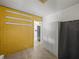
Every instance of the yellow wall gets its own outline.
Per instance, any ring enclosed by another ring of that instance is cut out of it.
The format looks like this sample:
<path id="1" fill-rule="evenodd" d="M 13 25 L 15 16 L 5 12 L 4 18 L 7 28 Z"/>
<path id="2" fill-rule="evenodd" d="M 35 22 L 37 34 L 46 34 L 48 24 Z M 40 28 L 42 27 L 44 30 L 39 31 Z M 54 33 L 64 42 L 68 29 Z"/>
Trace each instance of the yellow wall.
<path id="1" fill-rule="evenodd" d="M 33 25 L 35 18 L 37 20 L 41 20 L 41 17 L 29 14 L 30 13 L 25 13 L 20 11 L 5 7 L 1 6 L 0 7 L 0 54 L 5 54 L 5 55 L 17 52 L 18 51 L 20 51 L 24 49 L 31 48 L 33 47 L 34 35 L 34 25 Z M 17 25 L 15 24 L 7 24 L 4 22 L 10 22 L 22 24 L 31 24 L 32 26 Z M 17 14 L 16 14 L 9 12 L 5 11 L 7 10 L 19 13 L 24 14 L 29 16 L 25 16 Z M 19 18 L 23 18 L 21 20 L 17 20 L 9 18 L 6 18 L 6 16 L 14 17 Z M 26 21 L 25 23 L 25 20 L 32 20 L 32 22 L 31 22 Z"/>

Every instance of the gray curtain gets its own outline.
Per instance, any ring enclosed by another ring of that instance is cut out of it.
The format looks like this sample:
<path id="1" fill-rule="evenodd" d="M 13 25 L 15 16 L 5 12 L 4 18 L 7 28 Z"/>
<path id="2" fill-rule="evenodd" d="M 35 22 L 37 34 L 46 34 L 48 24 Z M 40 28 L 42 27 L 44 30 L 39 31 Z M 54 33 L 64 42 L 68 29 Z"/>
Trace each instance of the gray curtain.
<path id="1" fill-rule="evenodd" d="M 75 20 L 77 21 L 75 21 L 61 22 L 60 25 L 59 40 L 59 49 L 58 47 L 59 53 L 59 59 L 79 59 L 79 21 Z"/>

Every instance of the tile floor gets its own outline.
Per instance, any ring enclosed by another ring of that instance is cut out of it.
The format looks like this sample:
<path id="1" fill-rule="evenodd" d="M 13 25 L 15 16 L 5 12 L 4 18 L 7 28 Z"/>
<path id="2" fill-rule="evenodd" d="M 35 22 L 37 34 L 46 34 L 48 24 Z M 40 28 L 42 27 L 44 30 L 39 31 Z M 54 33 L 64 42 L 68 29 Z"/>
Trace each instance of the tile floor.
<path id="1" fill-rule="evenodd" d="M 35 48 L 22 51 L 15 54 L 9 55 L 10 56 L 5 56 L 5 58 L 3 59 L 57 59 L 54 55 L 49 52 L 44 48 L 40 46 L 39 46 L 35 47 Z"/>

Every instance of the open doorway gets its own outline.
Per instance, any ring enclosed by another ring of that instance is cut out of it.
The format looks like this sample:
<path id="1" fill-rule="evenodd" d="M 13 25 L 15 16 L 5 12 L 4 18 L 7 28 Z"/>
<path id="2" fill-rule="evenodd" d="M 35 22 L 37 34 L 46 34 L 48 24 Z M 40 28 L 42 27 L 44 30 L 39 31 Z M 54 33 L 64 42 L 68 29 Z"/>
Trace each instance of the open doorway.
<path id="1" fill-rule="evenodd" d="M 40 44 L 41 38 L 41 22 L 39 21 L 34 21 L 34 47 L 36 47 Z"/>

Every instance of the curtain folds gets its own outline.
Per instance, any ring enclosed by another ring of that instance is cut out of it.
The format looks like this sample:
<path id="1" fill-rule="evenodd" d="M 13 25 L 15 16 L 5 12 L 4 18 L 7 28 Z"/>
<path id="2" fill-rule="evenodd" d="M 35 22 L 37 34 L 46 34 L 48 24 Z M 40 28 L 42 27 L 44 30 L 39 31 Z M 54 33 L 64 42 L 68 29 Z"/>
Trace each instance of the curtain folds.
<path id="1" fill-rule="evenodd" d="M 58 48 L 59 52 L 59 59 L 79 59 L 79 21 L 70 21 L 66 22 L 61 22 L 60 25 L 59 40 L 59 50 Z"/>

